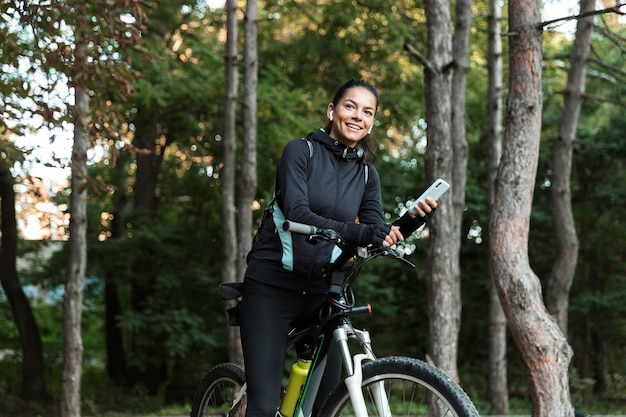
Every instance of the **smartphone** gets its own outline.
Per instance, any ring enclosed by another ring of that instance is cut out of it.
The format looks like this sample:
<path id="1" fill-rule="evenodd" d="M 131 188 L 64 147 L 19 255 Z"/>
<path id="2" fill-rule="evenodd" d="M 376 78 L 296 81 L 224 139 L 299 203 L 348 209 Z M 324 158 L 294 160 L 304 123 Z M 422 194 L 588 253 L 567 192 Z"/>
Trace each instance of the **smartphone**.
<path id="1" fill-rule="evenodd" d="M 449 184 L 445 180 L 441 179 L 437 179 L 429 188 L 420 195 L 417 199 L 410 203 L 409 211 L 414 214 L 418 214 L 415 209 L 415 205 L 419 202 L 425 200 L 429 197 L 436 201 L 449 189 Z"/>

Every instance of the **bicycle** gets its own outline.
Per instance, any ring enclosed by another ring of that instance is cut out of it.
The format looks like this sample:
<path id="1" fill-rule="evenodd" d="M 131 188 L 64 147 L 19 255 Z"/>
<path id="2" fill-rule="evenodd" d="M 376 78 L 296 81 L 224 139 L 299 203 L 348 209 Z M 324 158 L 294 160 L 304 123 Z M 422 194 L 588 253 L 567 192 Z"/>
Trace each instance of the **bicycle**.
<path id="1" fill-rule="evenodd" d="M 372 312 L 369 304 L 357 305 L 351 285 L 364 265 L 374 259 L 383 256 L 400 261 L 411 267 L 416 267 L 395 249 L 379 247 L 357 248 L 355 252 L 335 231 L 286 221 L 284 225 L 285 230 L 306 235 L 311 242 L 328 241 L 335 243 L 343 252 L 334 265 L 344 279 L 329 291 L 328 301 L 310 323 L 294 327 L 290 333 L 288 351 L 295 349 L 298 354 L 283 395 L 276 417 L 319 417 L 352 416 L 356 417 L 379 416 L 480 417 L 475 406 L 461 387 L 433 365 L 417 359 L 397 356 L 378 358 L 374 355 L 369 331 L 352 327 L 350 316 Z M 232 417 L 244 417 L 246 405 L 246 387 L 244 370 L 234 363 L 222 363 L 211 368 L 198 385 L 192 403 L 191 417 L 225 416 Z M 319 410 L 314 413 L 313 406 L 326 365 L 327 356 L 331 343 L 338 343 L 341 354 L 344 374 L 342 380 L 328 396 Z M 222 283 L 219 288 L 222 300 L 240 300 L 243 283 Z M 304 349 L 302 342 L 312 331 L 319 335 L 312 349 Z M 229 325 L 237 325 L 238 305 L 228 310 Z M 353 355 L 348 340 L 356 340 L 363 350 Z"/>

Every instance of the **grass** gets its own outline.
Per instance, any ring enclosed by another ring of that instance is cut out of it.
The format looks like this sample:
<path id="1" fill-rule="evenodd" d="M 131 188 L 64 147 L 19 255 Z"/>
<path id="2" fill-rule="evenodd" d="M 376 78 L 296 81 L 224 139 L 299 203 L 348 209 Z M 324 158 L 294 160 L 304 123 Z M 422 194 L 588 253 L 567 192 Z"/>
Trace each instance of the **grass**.
<path id="1" fill-rule="evenodd" d="M 191 408 L 189 403 L 190 399 L 171 401 L 162 393 L 151 395 L 141 388 L 128 389 L 116 385 L 110 381 L 103 366 L 84 368 L 81 407 L 83 416 L 88 417 L 170 416 L 188 416 Z M 0 366 L 0 417 L 37 417 L 41 416 L 52 417 L 59 416 L 60 371 L 57 367 L 47 370 L 46 379 L 48 384 L 47 389 L 51 399 L 43 404 L 23 401 L 18 394 L 21 384 L 21 367 L 18 361 L 2 360 Z M 611 392 L 603 395 L 583 394 L 582 390 L 572 389 L 572 400 L 576 409 L 590 415 L 626 415 L 626 384 L 613 386 Z M 522 398 L 518 395 L 510 397 L 510 415 L 531 415 L 531 404 L 529 398 Z M 470 394 L 482 416 L 491 414 L 486 394 L 478 390 Z M 589 391 L 591 387 L 583 387 Z M 194 393 L 190 391 L 189 398 Z"/>

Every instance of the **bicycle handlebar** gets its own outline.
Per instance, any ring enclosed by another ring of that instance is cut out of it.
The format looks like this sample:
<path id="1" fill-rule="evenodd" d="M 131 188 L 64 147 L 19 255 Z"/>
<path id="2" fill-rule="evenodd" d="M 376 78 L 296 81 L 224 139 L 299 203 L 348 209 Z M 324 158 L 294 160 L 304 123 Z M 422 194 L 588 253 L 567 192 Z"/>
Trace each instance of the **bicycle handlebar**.
<path id="1" fill-rule="evenodd" d="M 300 223 L 294 222 L 289 220 L 285 220 L 283 224 L 283 230 L 299 234 L 311 236 L 312 235 L 319 234 L 317 227 Z"/>
<path id="2" fill-rule="evenodd" d="M 321 240 L 332 241 L 345 251 L 349 246 L 345 240 L 335 231 L 331 229 L 322 229 L 315 226 L 300 223 L 289 220 L 285 220 L 283 224 L 283 230 L 307 236 L 308 239 L 313 240 Z M 404 258 L 401 253 L 391 248 L 383 248 L 381 245 L 377 255 L 385 255 L 400 261 L 413 268 L 416 266 Z M 361 258 L 368 258 L 367 254 L 363 255 L 358 253 Z M 369 251 L 367 247 L 365 251 Z"/>
<path id="3" fill-rule="evenodd" d="M 285 220 L 283 224 L 283 230 L 299 234 L 306 236 L 309 241 L 318 241 L 323 240 L 333 242 L 343 249 L 343 250 L 348 249 L 349 245 L 347 243 L 337 232 L 332 229 L 324 229 L 311 225 L 304 224 L 288 220 Z"/>

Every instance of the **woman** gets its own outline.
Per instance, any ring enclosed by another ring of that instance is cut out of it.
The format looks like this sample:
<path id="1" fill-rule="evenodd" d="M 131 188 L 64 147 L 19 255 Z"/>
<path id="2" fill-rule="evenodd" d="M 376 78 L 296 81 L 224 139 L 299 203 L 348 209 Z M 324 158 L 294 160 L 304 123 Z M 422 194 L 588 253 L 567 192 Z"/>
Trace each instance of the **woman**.
<path id="1" fill-rule="evenodd" d="M 294 139 L 286 145 L 277 168 L 275 196 L 265 213 L 248 259 L 241 309 L 241 335 L 247 384 L 247 417 L 275 417 L 279 402 L 288 332 L 294 322 L 310 315 L 325 301 L 328 285 L 326 266 L 334 259 L 333 245 L 329 243 L 310 244 L 305 237 L 282 231 L 282 223 L 287 220 L 335 230 L 349 243 L 361 246 L 376 244 L 388 247 L 403 239 L 403 232 L 407 236 L 421 226 L 436 207 L 436 202 L 430 199 L 416 206 L 417 215 L 408 212 L 392 225 L 386 223 L 383 214 L 380 182 L 376 169 L 367 163 L 373 160 L 372 132 L 378 105 L 378 94 L 373 86 L 363 81 L 351 79 L 339 87 L 327 108 L 328 126 L 311 133 L 304 139 Z M 337 381 L 340 370 L 336 366 L 337 375 L 328 378 Z"/>

